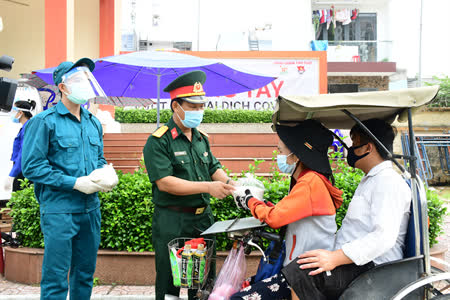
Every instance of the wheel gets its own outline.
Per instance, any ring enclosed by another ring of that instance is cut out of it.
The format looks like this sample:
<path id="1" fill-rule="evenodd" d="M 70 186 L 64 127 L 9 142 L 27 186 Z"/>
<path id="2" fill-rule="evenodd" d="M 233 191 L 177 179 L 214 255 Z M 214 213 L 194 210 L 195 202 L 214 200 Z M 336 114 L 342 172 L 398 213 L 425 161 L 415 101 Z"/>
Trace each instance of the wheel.
<path id="1" fill-rule="evenodd" d="M 437 296 L 430 299 L 450 299 L 450 279 L 445 279 L 443 280 L 435 281 L 430 284 L 429 288 L 431 292 L 432 293 Z M 446 272 L 436 267 L 431 267 L 431 271 L 432 275 L 443 273 Z"/>
<path id="2" fill-rule="evenodd" d="M 450 285 L 447 283 L 450 279 L 450 273 L 441 271 L 437 269 L 436 272 L 438 273 L 433 273 L 428 276 L 423 277 L 409 284 L 400 290 L 397 294 L 392 297 L 392 300 L 398 300 L 403 299 L 409 295 L 416 290 L 421 288 L 425 288 L 425 299 L 450 299 Z"/>
<path id="3" fill-rule="evenodd" d="M 441 295 L 431 298 L 431 300 L 446 300 L 450 299 L 450 295 Z"/>

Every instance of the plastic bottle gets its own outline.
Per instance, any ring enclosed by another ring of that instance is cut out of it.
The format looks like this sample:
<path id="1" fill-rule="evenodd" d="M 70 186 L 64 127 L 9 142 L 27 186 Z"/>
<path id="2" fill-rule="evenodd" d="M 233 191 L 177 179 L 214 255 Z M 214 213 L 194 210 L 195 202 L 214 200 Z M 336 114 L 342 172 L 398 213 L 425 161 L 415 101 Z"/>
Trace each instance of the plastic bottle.
<path id="1" fill-rule="evenodd" d="M 194 268 L 193 283 L 197 285 L 200 287 L 203 282 L 205 275 L 206 256 L 206 252 L 205 245 L 200 243 L 197 247 L 197 249 L 194 254 L 193 258 L 194 264 Z"/>
<path id="2" fill-rule="evenodd" d="M 192 286 L 193 263 L 192 255 L 191 246 L 190 244 L 186 244 L 182 253 L 182 270 L 181 283 L 181 287 L 183 287 L 188 288 Z"/>
<path id="3" fill-rule="evenodd" d="M 181 285 L 180 270 L 181 258 L 178 258 L 176 254 L 176 250 L 173 248 L 172 248 L 169 254 L 172 272 L 173 281 L 173 285 L 178 287 Z"/>

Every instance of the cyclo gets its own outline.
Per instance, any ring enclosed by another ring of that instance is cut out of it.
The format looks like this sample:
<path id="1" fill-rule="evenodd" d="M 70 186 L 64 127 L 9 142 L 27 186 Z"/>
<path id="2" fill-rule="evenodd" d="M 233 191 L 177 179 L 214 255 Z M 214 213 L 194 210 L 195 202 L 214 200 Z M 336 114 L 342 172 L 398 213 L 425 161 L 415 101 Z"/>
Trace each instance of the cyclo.
<path id="1" fill-rule="evenodd" d="M 341 300 L 354 299 L 390 299 L 395 300 L 406 299 L 410 300 L 429 299 L 450 299 L 450 294 L 443 294 L 450 291 L 450 273 L 431 267 L 431 260 L 450 269 L 450 265 L 442 260 L 430 256 L 428 227 L 427 201 L 424 185 L 421 178 L 417 176 L 417 154 L 415 148 L 415 139 L 412 119 L 413 113 L 433 100 L 439 89 L 438 85 L 404 90 L 374 92 L 329 94 L 313 96 L 279 96 L 272 119 L 274 124 L 293 125 L 301 121 L 313 118 L 320 121 L 324 126 L 330 129 L 350 129 L 356 122 L 388 156 L 397 167 L 412 189 L 411 213 L 406 238 L 404 255 L 403 259 L 378 265 L 356 278 L 348 287 L 340 297 Z M 391 153 L 360 121 L 376 117 L 392 124 L 396 120 L 400 123 L 408 122 L 409 149 L 409 155 Z M 229 239 L 239 240 L 247 247 L 254 245 L 253 238 L 257 236 L 274 240 L 273 236 L 262 233 L 261 228 L 266 224 L 249 224 L 242 226 L 237 226 L 235 231 L 232 226 L 243 219 L 231 221 L 217 222 L 204 233 L 213 234 L 223 232 L 227 232 Z M 348 148 L 338 135 L 334 135 L 344 147 Z M 407 168 L 400 164 L 399 159 L 405 160 Z"/>

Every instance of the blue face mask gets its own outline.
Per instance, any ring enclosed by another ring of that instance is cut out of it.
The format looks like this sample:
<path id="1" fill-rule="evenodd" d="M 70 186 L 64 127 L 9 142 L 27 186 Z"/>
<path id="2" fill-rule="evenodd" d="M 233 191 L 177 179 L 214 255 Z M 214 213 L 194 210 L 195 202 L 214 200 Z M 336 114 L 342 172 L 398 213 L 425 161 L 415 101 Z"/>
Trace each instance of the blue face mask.
<path id="1" fill-rule="evenodd" d="M 20 117 L 18 118 L 16 118 L 16 116 L 19 110 L 15 107 L 13 107 L 10 113 L 11 113 L 11 116 L 10 117 L 12 122 L 15 123 L 20 123 Z"/>
<path id="2" fill-rule="evenodd" d="M 11 121 L 14 123 L 20 123 L 20 118 L 16 118 L 15 115 L 11 115 Z"/>
<path id="3" fill-rule="evenodd" d="M 290 174 L 294 171 L 296 164 L 292 164 L 292 165 L 287 163 L 287 157 L 291 155 L 292 155 L 292 153 L 288 155 L 277 155 L 277 164 L 279 168 L 282 173 Z"/>
<path id="4" fill-rule="evenodd" d="M 204 110 L 196 111 L 186 111 L 180 106 L 180 107 L 183 111 L 185 114 L 185 119 L 183 120 L 180 119 L 182 118 L 179 118 L 182 123 L 186 128 L 194 128 L 198 127 L 201 124 L 203 117 Z M 176 115 L 179 117 L 178 114 Z"/>

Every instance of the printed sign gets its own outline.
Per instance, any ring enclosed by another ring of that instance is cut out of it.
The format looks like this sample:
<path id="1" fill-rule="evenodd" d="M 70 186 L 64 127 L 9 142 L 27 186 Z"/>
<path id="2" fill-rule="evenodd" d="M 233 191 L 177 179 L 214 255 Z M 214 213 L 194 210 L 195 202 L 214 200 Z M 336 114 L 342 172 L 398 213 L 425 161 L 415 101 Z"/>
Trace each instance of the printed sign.
<path id="1" fill-rule="evenodd" d="M 221 59 L 222 62 L 235 69 L 249 73 L 277 77 L 277 79 L 265 86 L 248 92 L 217 97 L 208 97 L 209 100 L 206 106 L 211 109 L 236 109 L 259 110 L 273 110 L 275 105 L 275 101 L 278 95 L 312 95 L 319 94 L 319 59 Z M 170 99 L 160 99 L 160 109 L 170 109 Z M 157 108 L 155 104 L 148 108 Z M 205 89 L 207 96 L 207 83 Z"/>

